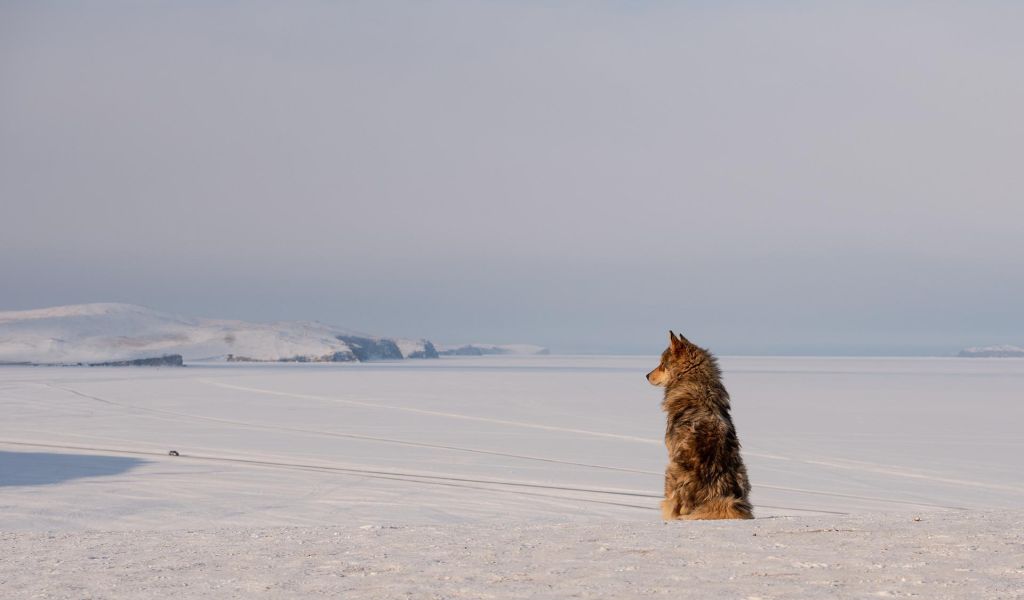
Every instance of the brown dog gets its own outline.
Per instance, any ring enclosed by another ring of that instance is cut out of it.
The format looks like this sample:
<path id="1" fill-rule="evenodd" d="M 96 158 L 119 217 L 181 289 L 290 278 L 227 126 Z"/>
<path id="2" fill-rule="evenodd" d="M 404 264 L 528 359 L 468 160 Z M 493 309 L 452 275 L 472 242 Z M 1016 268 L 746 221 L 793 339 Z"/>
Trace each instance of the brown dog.
<path id="1" fill-rule="evenodd" d="M 748 500 L 750 485 L 740 453 L 740 445 L 730 414 L 729 396 L 721 381 L 721 373 L 712 354 L 670 331 L 670 345 L 663 353 L 658 367 L 646 375 L 652 385 L 666 387 L 662 407 L 668 415 L 665 440 L 669 456 L 665 477 L 665 500 L 661 503 L 663 519 L 753 519 L 752 508 Z"/>

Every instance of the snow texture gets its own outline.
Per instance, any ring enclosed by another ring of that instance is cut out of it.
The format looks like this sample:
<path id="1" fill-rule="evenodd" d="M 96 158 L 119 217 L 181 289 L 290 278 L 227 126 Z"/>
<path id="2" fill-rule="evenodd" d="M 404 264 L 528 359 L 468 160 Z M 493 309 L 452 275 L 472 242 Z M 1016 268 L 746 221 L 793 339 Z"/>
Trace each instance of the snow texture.
<path id="1" fill-rule="evenodd" d="M 380 525 L 286 528 L 258 527 L 164 532 L 0 533 L 0 550 L 5 558 L 0 581 L 11 597 L 154 598 L 633 598 L 894 598 L 1024 598 L 1024 557 L 1021 550 L 1024 512 L 1006 513 L 941 513 L 917 520 L 907 516 L 793 517 L 743 522 L 662 523 L 653 521 L 543 525 L 495 523 L 438 527 Z"/>
<path id="2" fill-rule="evenodd" d="M 1024 362 L 990 359 L 863 359 L 725 358 L 723 365 L 754 490 L 755 522 L 661 523 L 657 507 L 665 458 L 659 391 L 642 380 L 655 357 L 499 357 L 363 364 L 215 364 L 188 369 L 0 367 L 0 580 L 4 597 L 282 597 L 343 595 L 347 597 L 632 597 L 663 593 L 678 597 L 831 597 L 1024 598 L 1024 478 L 1019 464 Z"/>

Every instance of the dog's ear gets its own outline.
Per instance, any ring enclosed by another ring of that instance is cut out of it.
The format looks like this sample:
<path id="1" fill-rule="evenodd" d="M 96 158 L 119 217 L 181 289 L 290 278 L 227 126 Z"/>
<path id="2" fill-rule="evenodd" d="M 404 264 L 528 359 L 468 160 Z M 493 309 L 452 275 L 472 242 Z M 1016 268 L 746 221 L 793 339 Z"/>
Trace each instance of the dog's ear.
<path id="1" fill-rule="evenodd" d="M 681 351 L 685 344 L 684 344 L 682 336 L 678 336 L 674 332 L 670 330 L 669 333 L 670 349 L 675 353 Z"/>
<path id="2" fill-rule="evenodd" d="M 670 329 L 670 347 L 673 352 L 678 353 L 683 351 L 688 346 L 692 345 L 683 335 L 674 333 Z"/>

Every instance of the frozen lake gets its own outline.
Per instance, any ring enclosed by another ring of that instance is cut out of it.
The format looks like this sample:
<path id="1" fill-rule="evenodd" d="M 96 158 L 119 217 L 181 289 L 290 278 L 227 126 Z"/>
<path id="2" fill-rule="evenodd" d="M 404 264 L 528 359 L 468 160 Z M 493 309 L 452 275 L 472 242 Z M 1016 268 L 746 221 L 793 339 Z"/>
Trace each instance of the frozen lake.
<path id="1" fill-rule="evenodd" d="M 643 380 L 655 357 L 482 357 L 367 364 L 195 365 L 183 369 L 0 367 L 0 531 L 172 529 L 238 526 L 480 523 L 502 519 L 537 523 L 657 520 L 665 457 L 661 392 Z M 721 360 L 753 486 L 752 498 L 758 517 L 844 513 L 913 513 L 1021 507 L 1024 503 L 1024 437 L 1024 360 L 990 359 L 727 357 Z"/>

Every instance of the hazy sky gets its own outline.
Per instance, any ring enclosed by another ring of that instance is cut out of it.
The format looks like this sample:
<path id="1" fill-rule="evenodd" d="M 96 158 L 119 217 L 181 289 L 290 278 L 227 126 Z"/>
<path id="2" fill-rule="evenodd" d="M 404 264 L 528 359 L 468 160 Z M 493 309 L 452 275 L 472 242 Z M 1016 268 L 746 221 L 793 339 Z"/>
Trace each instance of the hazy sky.
<path id="1" fill-rule="evenodd" d="M 0 5 L 0 310 L 95 301 L 133 302 L 181 314 L 258 320 L 315 319 L 371 332 L 451 341 L 534 342 L 567 352 L 659 352 L 671 327 L 723 353 L 945 353 L 972 344 L 1024 341 L 1024 2 L 975 2 L 385 2 L 5 2 Z"/>

